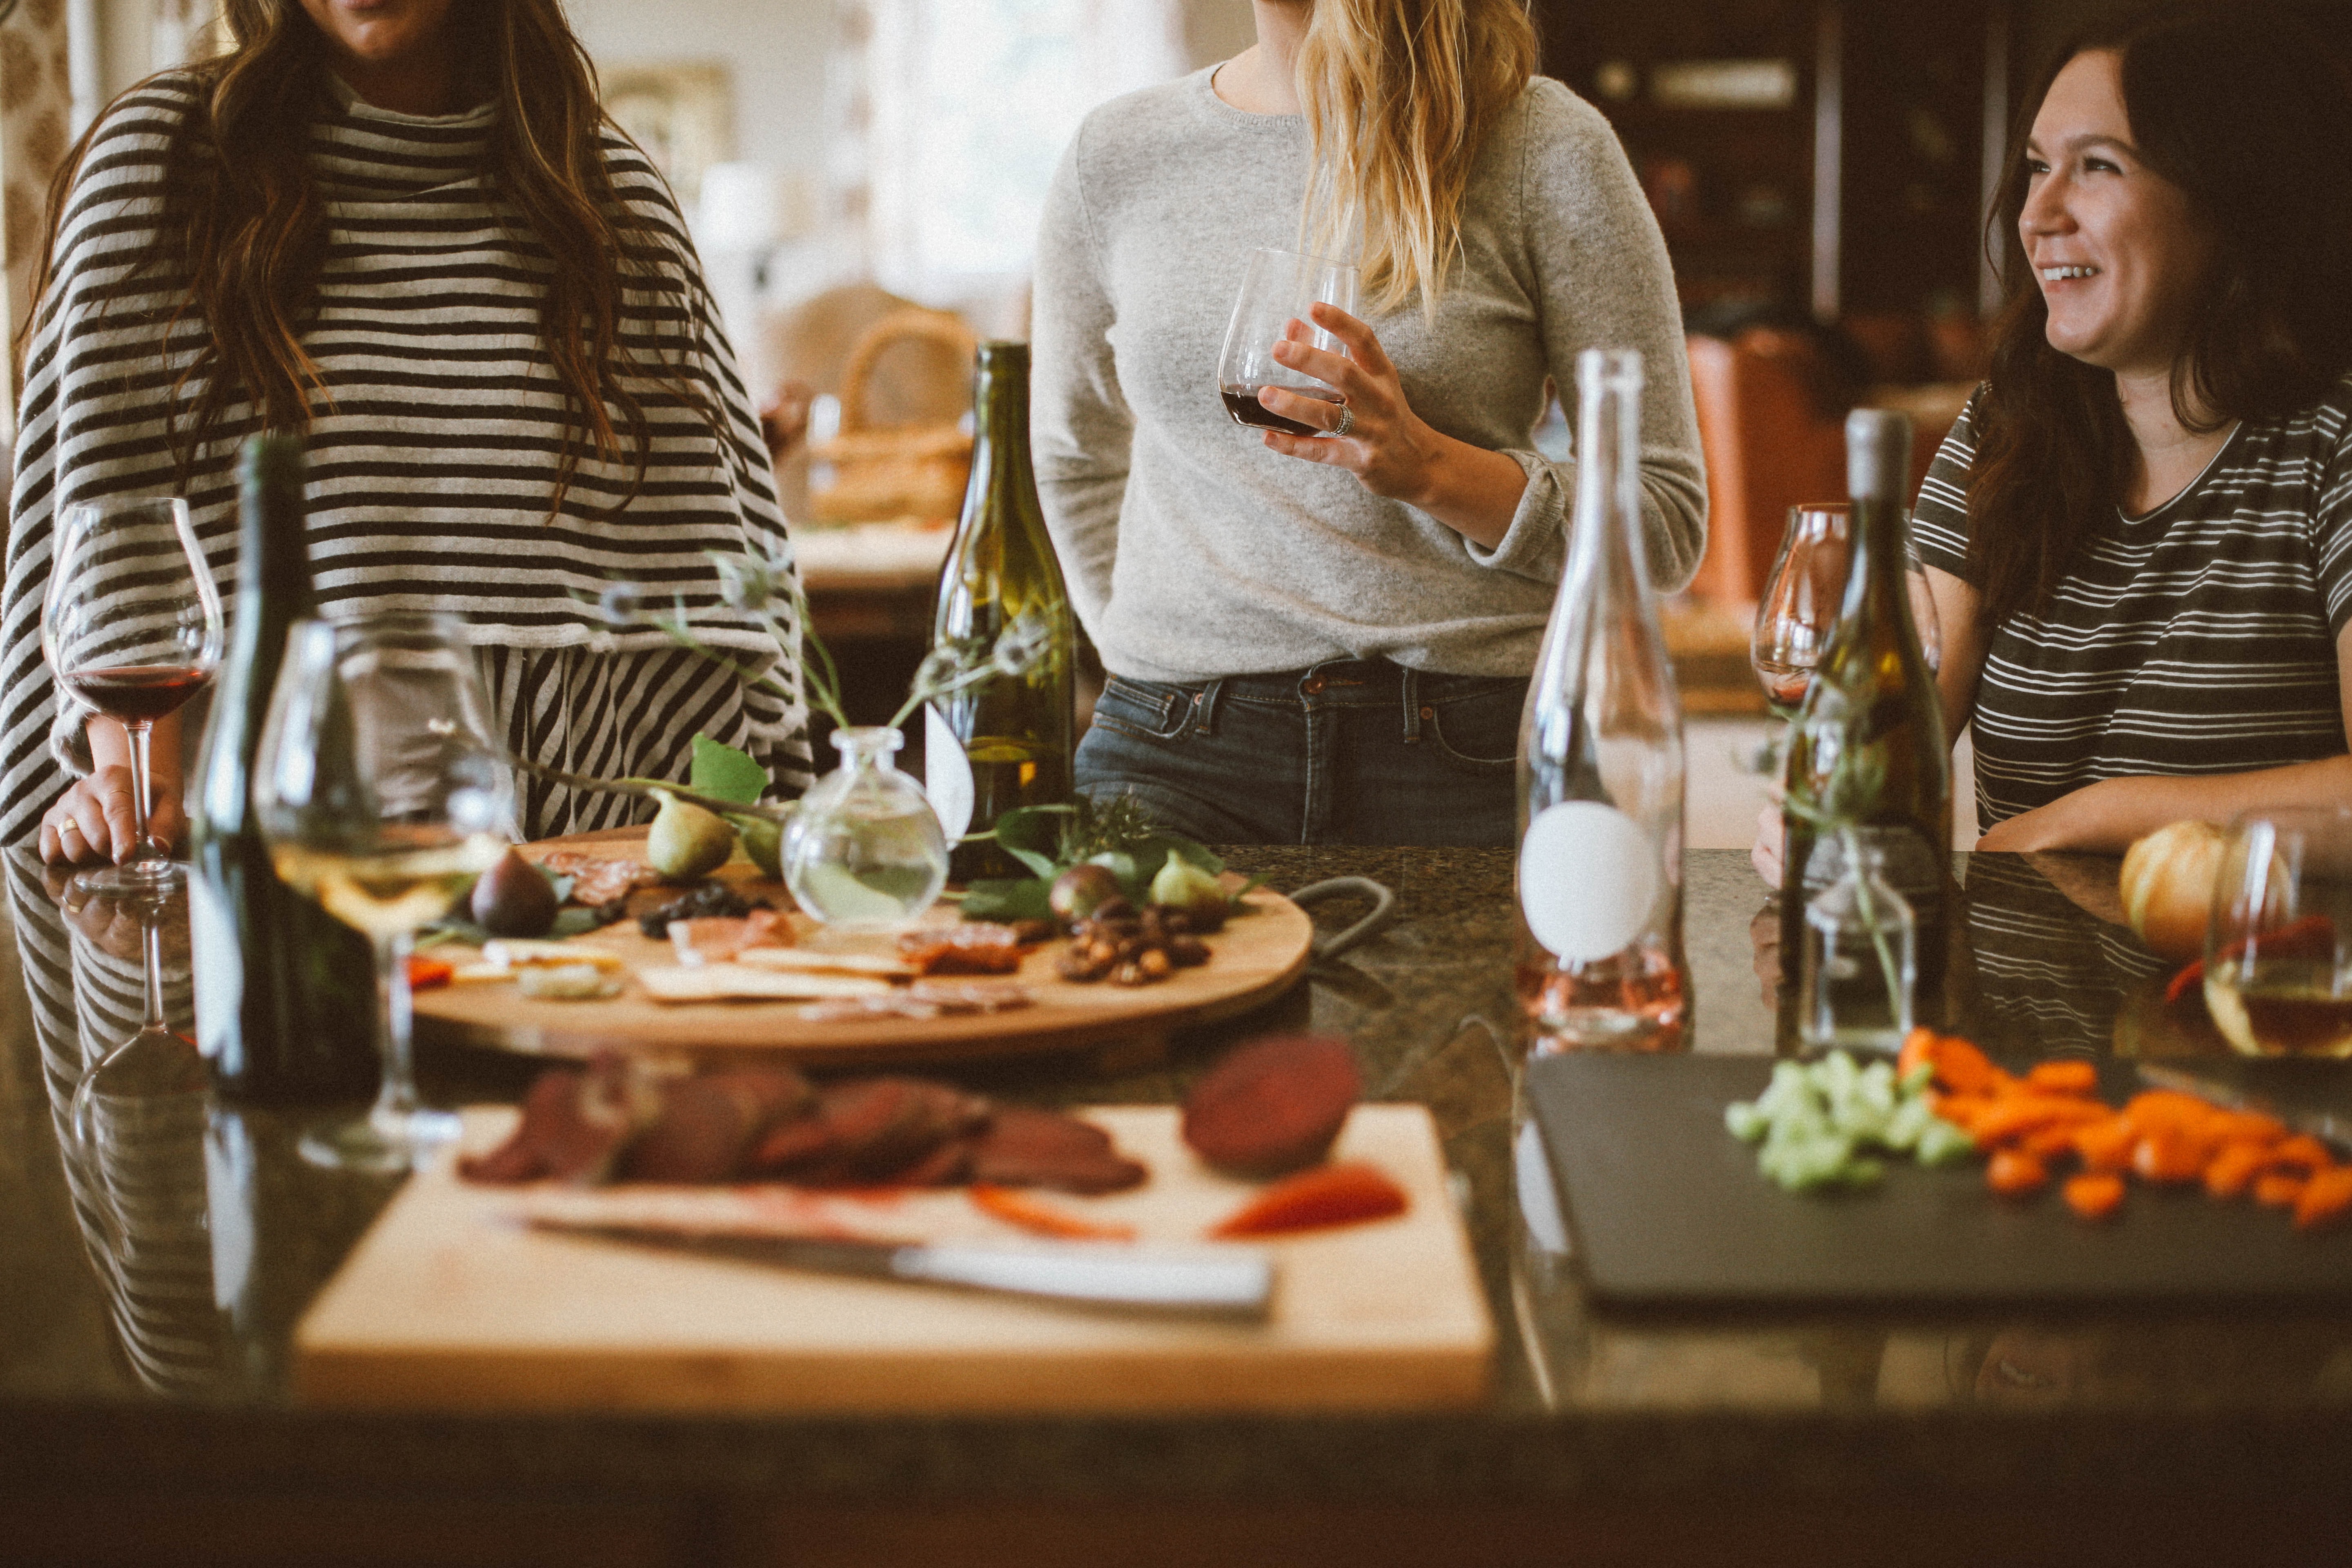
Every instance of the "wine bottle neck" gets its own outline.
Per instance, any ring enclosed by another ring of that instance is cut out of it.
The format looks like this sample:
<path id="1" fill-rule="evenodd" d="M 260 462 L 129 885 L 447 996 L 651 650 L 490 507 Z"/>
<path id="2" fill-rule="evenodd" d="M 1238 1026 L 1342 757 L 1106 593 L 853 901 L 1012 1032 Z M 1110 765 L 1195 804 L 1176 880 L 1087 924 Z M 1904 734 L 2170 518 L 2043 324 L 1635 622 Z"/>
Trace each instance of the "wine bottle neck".
<path id="1" fill-rule="evenodd" d="M 1029 347 L 1024 343 L 992 342 L 982 345 L 978 356 L 974 392 L 975 439 L 974 475 L 1027 468 L 1029 449 Z"/>
<path id="2" fill-rule="evenodd" d="M 1646 592 L 1646 569 L 1639 527 L 1641 506 L 1639 432 L 1641 374 L 1636 355 L 1593 353 L 1580 363 L 1577 493 L 1564 577 L 1573 591 L 1591 592 L 1604 580 L 1613 594 L 1641 598 Z"/>

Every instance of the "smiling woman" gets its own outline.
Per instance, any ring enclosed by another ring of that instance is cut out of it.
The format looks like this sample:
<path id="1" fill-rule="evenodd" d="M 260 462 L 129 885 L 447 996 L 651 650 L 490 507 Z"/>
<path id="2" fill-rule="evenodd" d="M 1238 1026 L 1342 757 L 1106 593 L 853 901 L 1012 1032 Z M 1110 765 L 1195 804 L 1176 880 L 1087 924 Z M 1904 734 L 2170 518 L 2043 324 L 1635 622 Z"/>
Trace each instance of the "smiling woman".
<path id="1" fill-rule="evenodd" d="M 2021 129 L 1998 217 L 2016 234 L 1992 373 L 1955 427 L 1919 495 L 1916 532 L 1947 635 L 1940 686 L 1952 731 L 1973 719 L 1981 848 L 2116 850 L 2163 822 L 2352 795 L 2346 734 L 2352 656 L 2352 89 L 2327 40 L 2281 14 L 2236 5 L 2194 7 L 2079 39 L 2059 53 Z"/>

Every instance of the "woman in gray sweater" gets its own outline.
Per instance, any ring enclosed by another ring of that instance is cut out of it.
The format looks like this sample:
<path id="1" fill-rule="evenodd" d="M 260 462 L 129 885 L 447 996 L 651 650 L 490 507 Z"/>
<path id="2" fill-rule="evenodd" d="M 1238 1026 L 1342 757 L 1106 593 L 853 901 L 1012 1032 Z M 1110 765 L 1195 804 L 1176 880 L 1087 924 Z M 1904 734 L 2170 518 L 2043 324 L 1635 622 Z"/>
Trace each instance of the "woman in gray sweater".
<path id="1" fill-rule="evenodd" d="M 1549 379 L 1572 401 L 1574 356 L 1585 347 L 1637 348 L 1649 366 L 1642 456 L 1648 566 L 1661 590 L 1686 582 L 1704 547 L 1705 487 L 1675 295 L 1663 241 L 1606 121 L 1556 81 L 1531 78 L 1536 39 L 1517 0 L 1256 0 L 1257 45 L 1219 67 L 1108 103 L 1088 117 L 1058 171 L 1045 215 L 1036 277 L 1034 456 L 1045 510 L 1081 616 L 1111 677 L 1076 762 L 1080 789 L 1097 796 L 1131 791 L 1164 824 L 1212 842 L 1509 843 L 1517 718 L 1563 561 L 1573 470 L 1531 449 Z M 1339 404 L 1266 390 L 1269 411 L 1335 434 L 1311 438 L 1242 428 L 1223 409 L 1215 373 L 1222 335 L 1249 253 L 1256 246 L 1353 255 L 1363 279 L 1364 319 L 1318 306 L 1315 321 L 1349 347 L 1345 356 L 1290 344 L 1288 363 L 1335 389 Z"/>

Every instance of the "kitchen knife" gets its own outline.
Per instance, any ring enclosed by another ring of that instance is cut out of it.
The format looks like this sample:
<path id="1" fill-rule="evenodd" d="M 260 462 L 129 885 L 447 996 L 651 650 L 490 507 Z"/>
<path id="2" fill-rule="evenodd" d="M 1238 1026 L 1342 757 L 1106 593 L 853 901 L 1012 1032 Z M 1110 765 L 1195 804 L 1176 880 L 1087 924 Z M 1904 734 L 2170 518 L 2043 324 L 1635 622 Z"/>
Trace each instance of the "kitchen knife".
<path id="1" fill-rule="evenodd" d="M 1273 1260 L 1254 1251 L 1179 1252 L 1071 1244 L 1024 1248 L 698 1232 L 539 1215 L 529 1221 L 537 1229 L 695 1255 L 805 1271 L 1001 1292 L 1101 1307 L 1261 1321 L 1270 1310 L 1275 1274 Z"/>
<path id="2" fill-rule="evenodd" d="M 2136 1067 L 2138 1077 L 2150 1086 L 2189 1094 L 2226 1110 L 2256 1112 L 2274 1118 L 2297 1131 L 2311 1134 L 2332 1145 L 2340 1155 L 2352 1151 L 2352 1122 L 2327 1112 L 2281 1107 L 2267 1099 L 2229 1083 L 2167 1065 L 2142 1062 Z"/>

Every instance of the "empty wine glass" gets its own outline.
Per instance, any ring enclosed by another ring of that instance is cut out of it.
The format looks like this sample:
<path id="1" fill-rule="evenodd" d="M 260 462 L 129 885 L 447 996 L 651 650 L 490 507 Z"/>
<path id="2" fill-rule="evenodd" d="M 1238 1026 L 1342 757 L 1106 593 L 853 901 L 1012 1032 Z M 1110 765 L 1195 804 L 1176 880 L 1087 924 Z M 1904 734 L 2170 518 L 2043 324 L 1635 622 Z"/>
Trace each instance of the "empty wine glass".
<path id="1" fill-rule="evenodd" d="M 1324 437 L 1332 432 L 1275 414 L 1260 402 L 1259 392 L 1270 386 L 1328 403 L 1341 402 L 1339 392 L 1305 373 L 1281 364 L 1273 355 L 1274 345 L 1287 339 L 1345 356 L 1347 349 L 1334 335 L 1312 324 L 1311 307 L 1325 302 L 1352 315 L 1358 308 L 1358 272 L 1346 262 L 1261 247 L 1252 252 L 1221 353 L 1218 375 L 1224 407 L 1236 423 L 1305 437 Z"/>
<path id="2" fill-rule="evenodd" d="M 115 868 L 85 874 L 83 884 L 95 890 L 136 894 L 169 887 L 178 876 L 168 845 L 150 837 L 150 740 L 152 723 L 177 710 L 210 682 L 221 658 L 224 637 L 221 603 L 183 500 L 164 497 L 112 497 L 68 505 L 61 514 L 40 627 L 45 656 L 58 683 L 80 701 L 124 725 L 130 742 L 133 788 L 133 842 L 118 847 Z"/>
<path id="3" fill-rule="evenodd" d="M 414 1082 L 407 959 L 415 929 L 437 918 L 505 850 L 507 804 L 489 710 L 458 621 L 438 616 L 387 615 L 341 622 L 299 621 L 292 627 L 257 759 L 254 788 L 257 815 L 279 879 L 373 941 L 379 971 L 379 1038 L 385 1067 L 382 1093 L 364 1119 L 309 1133 L 299 1145 L 305 1157 L 321 1165 L 378 1173 L 397 1172 L 458 1131 L 455 1116 L 420 1108 Z"/>
<path id="4" fill-rule="evenodd" d="M 1793 506 L 1759 604 L 1751 637 L 1751 664 L 1775 708 L 1790 710 L 1801 705 L 1835 627 L 1846 590 L 1853 553 L 1850 505 L 1842 501 Z M 1922 564 L 1906 546 L 1906 590 L 1924 658 L 1931 671 L 1940 668 L 1940 624 Z"/>

